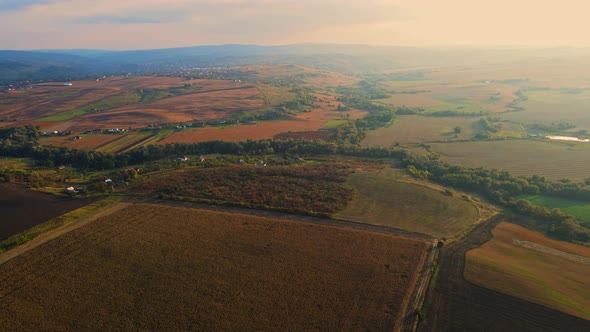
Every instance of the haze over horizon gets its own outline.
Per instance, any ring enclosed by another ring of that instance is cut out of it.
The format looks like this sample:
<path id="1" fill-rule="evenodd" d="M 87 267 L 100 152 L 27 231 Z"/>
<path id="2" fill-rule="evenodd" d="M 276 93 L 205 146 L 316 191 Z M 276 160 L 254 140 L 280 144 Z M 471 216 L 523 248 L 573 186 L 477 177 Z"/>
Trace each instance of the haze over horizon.
<path id="1" fill-rule="evenodd" d="M 0 18 L 3 27 L 0 31 L 0 49 L 67 49 L 82 48 L 118 50 L 180 47 L 199 45 L 239 44 L 280 45 L 303 43 L 323 43 L 413 46 L 473 46 L 590 47 L 590 40 L 585 33 L 590 30 L 590 22 L 585 17 L 590 5 L 581 0 L 568 0 L 546 3 L 529 0 L 499 0 L 492 2 L 461 0 L 434 1 L 422 0 L 367 0 L 362 2 L 350 0 L 144 0 L 117 1 L 113 0 L 0 0 Z"/>

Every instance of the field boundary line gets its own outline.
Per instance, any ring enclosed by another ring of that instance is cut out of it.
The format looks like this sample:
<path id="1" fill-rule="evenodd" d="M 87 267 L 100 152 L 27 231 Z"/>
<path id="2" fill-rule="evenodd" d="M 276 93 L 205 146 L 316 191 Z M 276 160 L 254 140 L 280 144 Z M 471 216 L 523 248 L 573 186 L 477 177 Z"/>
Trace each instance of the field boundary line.
<path id="1" fill-rule="evenodd" d="M 96 212 L 88 216 L 83 217 L 77 220 L 44 233 L 25 243 L 0 255 L 0 266 L 13 259 L 58 237 L 90 223 L 104 216 L 108 215 L 124 208 L 131 204 L 120 202 Z"/>

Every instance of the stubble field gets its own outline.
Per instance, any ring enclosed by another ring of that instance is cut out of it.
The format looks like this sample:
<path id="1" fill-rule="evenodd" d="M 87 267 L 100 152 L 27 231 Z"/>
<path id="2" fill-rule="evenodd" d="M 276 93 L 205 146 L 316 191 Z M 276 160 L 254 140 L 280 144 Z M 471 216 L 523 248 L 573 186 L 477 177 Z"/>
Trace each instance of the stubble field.
<path id="1" fill-rule="evenodd" d="M 450 238 L 459 234 L 477 221 L 479 216 L 477 208 L 471 203 L 461 198 L 444 195 L 443 192 L 415 184 L 403 182 L 400 174 L 391 169 L 385 169 L 378 172 L 361 172 L 350 175 L 348 185 L 356 191 L 355 196 L 345 209 L 333 215 L 334 218 L 401 229 L 433 236 Z"/>
<path id="2" fill-rule="evenodd" d="M 133 204 L 59 237 L 17 257 L 0 266 L 1 325 L 8 330 L 69 330 L 108 329 L 116 326 L 121 329 L 178 330 L 393 330 L 398 326 L 425 255 L 426 242 L 355 230 L 236 214 L 150 204 Z"/>
<path id="3" fill-rule="evenodd" d="M 465 272 L 465 278 L 472 283 L 540 304 L 583 318 L 590 320 L 590 266 L 590 248 L 575 245 L 550 239 L 538 233 L 530 231 L 514 224 L 501 223 L 492 231 L 494 238 L 482 246 L 467 253 Z"/>

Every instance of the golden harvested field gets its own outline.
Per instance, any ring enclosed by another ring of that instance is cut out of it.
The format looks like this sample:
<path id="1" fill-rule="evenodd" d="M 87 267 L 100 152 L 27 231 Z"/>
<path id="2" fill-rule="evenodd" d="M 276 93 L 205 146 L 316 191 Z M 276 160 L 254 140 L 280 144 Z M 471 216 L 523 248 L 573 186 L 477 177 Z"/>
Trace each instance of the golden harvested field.
<path id="1" fill-rule="evenodd" d="M 492 231 L 494 238 L 479 248 L 467 252 L 467 259 L 465 269 L 465 278 L 473 283 L 533 302 L 541 304 L 567 313 L 590 320 L 590 252 L 590 248 L 578 246 L 572 244 L 549 239 L 539 233 L 533 232 L 516 225 L 505 223 L 501 223 Z"/>
<path id="2" fill-rule="evenodd" d="M 415 276 L 425 257 L 426 243 L 387 235 L 312 224 L 244 215 L 151 204 L 131 204 L 124 208 L 24 253 L 0 266 L 1 296 L 0 322 L 5 330 L 108 330 L 114 327 L 125 330 L 393 330 L 398 326 L 410 292 L 415 283 Z"/>
<path id="3" fill-rule="evenodd" d="M 429 235 L 436 237 L 445 237 L 450 238 L 459 234 L 475 223 L 479 217 L 477 208 L 470 202 L 458 197 L 453 197 L 445 195 L 440 191 L 415 184 L 403 182 L 403 177 L 398 171 L 387 168 L 380 171 L 358 172 L 350 175 L 348 185 L 355 190 L 356 194 L 352 202 L 348 204 L 347 208 L 333 215 L 334 218 L 357 222 L 396 228 Z"/>
<path id="4" fill-rule="evenodd" d="M 472 138 L 474 134 L 474 124 L 478 118 L 450 117 L 427 117 L 421 116 L 409 115 L 407 116 L 399 116 L 391 126 L 368 132 L 366 137 L 361 144 L 366 147 L 378 146 L 387 147 L 393 146 L 395 143 L 408 144 L 435 141 L 449 141 Z M 458 126 L 462 128 L 460 133 L 455 133 L 454 128 Z"/>
<path id="5" fill-rule="evenodd" d="M 520 139 L 522 140 L 485 141 L 442 143 L 431 143 L 432 151 L 439 154 L 443 161 L 464 166 L 494 168 L 507 171 L 513 174 L 530 176 L 535 174 L 552 179 L 558 179 L 569 178 L 575 180 L 582 180 L 589 177 L 588 165 L 590 161 L 590 144 L 586 143 L 552 141 L 545 139 Z"/>

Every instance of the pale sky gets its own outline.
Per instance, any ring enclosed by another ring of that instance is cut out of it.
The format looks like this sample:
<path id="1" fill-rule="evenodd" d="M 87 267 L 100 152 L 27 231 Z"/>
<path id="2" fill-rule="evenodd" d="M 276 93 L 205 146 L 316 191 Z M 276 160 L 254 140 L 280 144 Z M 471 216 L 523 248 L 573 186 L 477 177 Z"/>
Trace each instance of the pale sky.
<path id="1" fill-rule="evenodd" d="M 416 46 L 569 46 L 590 47 L 590 2 L 586 0 L 321 0 L 0 0 L 0 49 L 81 48 L 124 49 L 140 49 L 203 45 L 235 44 L 283 45 L 297 43 L 328 43 Z"/>

